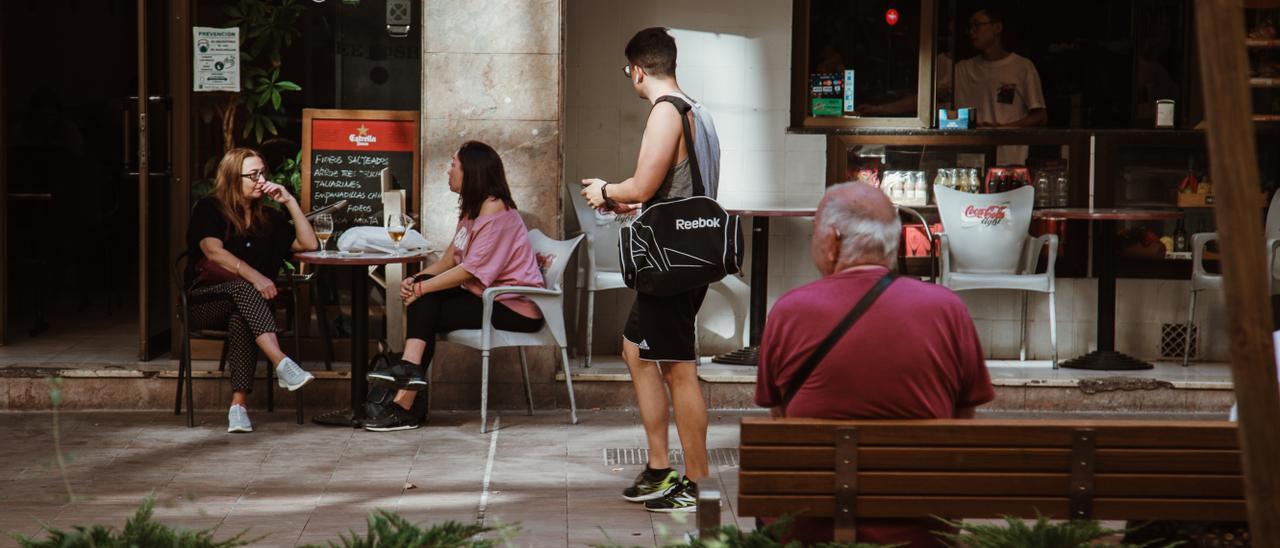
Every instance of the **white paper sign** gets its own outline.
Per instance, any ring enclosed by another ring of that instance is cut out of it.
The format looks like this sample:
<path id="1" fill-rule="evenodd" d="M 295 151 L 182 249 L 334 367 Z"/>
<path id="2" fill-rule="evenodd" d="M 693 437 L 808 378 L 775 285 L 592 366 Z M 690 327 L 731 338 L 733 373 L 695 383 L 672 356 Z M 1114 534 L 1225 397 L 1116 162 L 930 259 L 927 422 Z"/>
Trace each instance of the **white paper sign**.
<path id="1" fill-rule="evenodd" d="M 193 27 L 194 43 L 194 92 L 219 91 L 240 92 L 240 68 L 239 27 L 224 28 Z"/>

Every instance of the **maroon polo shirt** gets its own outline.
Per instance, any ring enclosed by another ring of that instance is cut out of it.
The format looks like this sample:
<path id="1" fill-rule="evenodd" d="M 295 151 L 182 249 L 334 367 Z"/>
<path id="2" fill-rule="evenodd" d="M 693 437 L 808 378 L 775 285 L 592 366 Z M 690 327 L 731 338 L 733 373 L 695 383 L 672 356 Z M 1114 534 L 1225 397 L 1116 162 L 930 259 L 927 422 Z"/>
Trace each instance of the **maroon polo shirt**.
<path id="1" fill-rule="evenodd" d="M 891 285 L 819 363 L 788 405 L 786 416 L 837 419 L 929 419 L 954 417 L 957 408 L 978 406 L 994 399 L 994 390 L 989 377 L 978 334 L 963 302 L 949 289 L 902 276 Z M 859 269 L 836 273 L 787 292 L 771 308 L 761 343 L 755 403 L 765 408 L 780 406 L 789 380 L 822 340 L 888 270 L 883 268 Z M 885 544 L 909 542 L 912 547 L 944 546 L 932 531 L 944 530 L 936 520 L 867 520 L 858 521 L 858 541 Z M 833 530 L 831 519 L 797 517 L 793 532 L 795 539 L 808 543 L 832 540 Z"/>

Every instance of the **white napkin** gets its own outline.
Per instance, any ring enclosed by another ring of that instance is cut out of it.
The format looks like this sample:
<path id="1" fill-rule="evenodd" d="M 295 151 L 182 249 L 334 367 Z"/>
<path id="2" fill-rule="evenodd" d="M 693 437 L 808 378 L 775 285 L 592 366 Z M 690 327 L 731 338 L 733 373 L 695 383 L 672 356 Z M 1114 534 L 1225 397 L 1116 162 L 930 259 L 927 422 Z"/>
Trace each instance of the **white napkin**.
<path id="1" fill-rule="evenodd" d="M 362 252 L 393 253 L 397 247 L 388 234 L 386 229 L 382 227 L 355 227 L 345 230 L 339 238 L 337 245 L 339 250 L 350 252 L 355 251 Z M 400 251 L 407 253 L 413 253 L 426 249 L 430 246 L 427 241 L 417 230 L 409 229 L 400 243 Z"/>

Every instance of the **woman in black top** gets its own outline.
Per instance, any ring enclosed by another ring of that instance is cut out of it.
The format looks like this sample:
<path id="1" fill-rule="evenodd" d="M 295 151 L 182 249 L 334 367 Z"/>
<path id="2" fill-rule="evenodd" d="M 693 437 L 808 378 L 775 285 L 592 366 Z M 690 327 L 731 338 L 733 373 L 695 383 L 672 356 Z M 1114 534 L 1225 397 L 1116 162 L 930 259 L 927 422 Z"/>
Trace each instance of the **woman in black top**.
<path id="1" fill-rule="evenodd" d="M 295 198 L 282 186 L 268 181 L 268 173 L 263 159 L 255 150 L 236 148 L 226 153 L 218 166 L 215 185 L 211 195 L 198 201 L 193 210 L 187 236 L 189 257 L 187 278 L 191 291 L 190 323 L 193 329 L 218 329 L 228 331 L 226 360 L 232 375 L 232 402 L 228 416 L 228 432 L 252 432 L 245 405 L 252 385 L 256 362 L 255 344 L 275 365 L 280 386 L 293 392 L 314 379 L 282 352 L 277 338 L 274 317 L 268 304 L 277 294 L 274 277 L 291 252 L 317 249 L 318 241 Z M 269 207 L 265 202 L 264 195 L 282 206 L 284 211 Z"/>

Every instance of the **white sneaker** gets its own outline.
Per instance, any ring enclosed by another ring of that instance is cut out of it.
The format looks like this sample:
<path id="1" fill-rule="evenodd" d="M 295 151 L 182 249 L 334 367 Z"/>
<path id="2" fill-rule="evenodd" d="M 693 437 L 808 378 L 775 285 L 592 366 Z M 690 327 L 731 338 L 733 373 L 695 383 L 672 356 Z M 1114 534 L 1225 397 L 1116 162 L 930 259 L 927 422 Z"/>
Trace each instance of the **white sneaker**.
<path id="1" fill-rule="evenodd" d="M 228 414 L 228 427 L 227 431 L 230 433 L 248 433 L 253 431 L 253 429 L 245 407 L 241 405 L 235 404 L 230 407 Z"/>
<path id="2" fill-rule="evenodd" d="M 310 373 L 304 370 L 289 357 L 284 357 L 276 367 L 276 373 L 279 386 L 294 392 L 314 380 L 314 376 Z"/>

